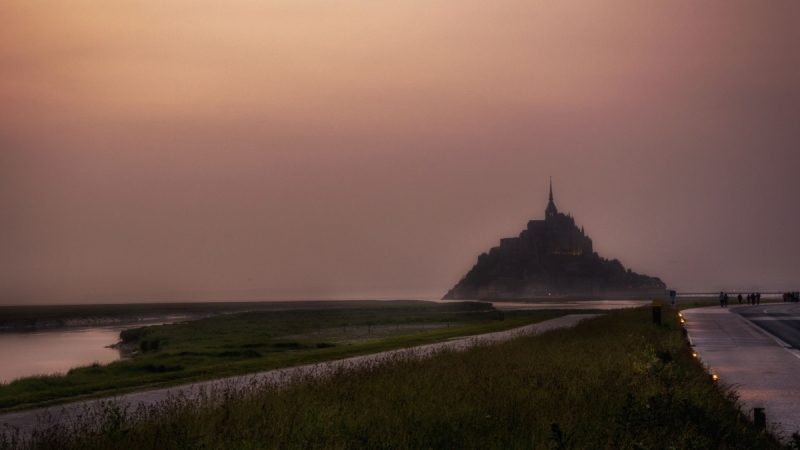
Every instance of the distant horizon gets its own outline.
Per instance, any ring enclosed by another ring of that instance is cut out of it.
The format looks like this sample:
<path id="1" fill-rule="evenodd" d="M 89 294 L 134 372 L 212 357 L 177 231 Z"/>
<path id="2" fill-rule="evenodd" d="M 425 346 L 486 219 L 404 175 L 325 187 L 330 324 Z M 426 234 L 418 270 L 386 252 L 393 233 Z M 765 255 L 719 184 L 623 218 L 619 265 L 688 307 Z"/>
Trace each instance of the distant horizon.
<path id="1" fill-rule="evenodd" d="M 61 302 L 16 302 L 0 303 L 0 306 L 47 306 L 137 304 L 157 304 L 224 303 L 293 302 L 318 301 L 442 301 L 442 296 L 426 295 L 414 296 L 392 295 L 371 295 L 343 294 L 338 296 L 322 297 L 265 297 L 254 293 L 244 296 L 237 296 L 234 291 L 225 293 L 219 292 L 170 292 L 129 294 L 108 294 L 74 299 Z M 769 288 L 726 289 L 722 288 L 712 289 L 676 290 L 679 296 L 689 294 L 714 294 L 720 292 L 726 292 L 730 294 L 766 293 L 775 294 L 798 291 L 799 287 L 785 289 Z M 536 297 L 535 300 L 546 300 L 550 297 L 554 300 L 585 299 L 580 295 L 564 296 Z M 591 296 L 591 300 L 620 300 L 623 296 L 607 295 Z M 530 299 L 499 299 L 482 299 L 481 301 L 493 302 L 516 301 Z M 471 301 L 469 300 L 444 300 L 448 301 Z M 668 285 L 667 290 L 675 290 Z"/>

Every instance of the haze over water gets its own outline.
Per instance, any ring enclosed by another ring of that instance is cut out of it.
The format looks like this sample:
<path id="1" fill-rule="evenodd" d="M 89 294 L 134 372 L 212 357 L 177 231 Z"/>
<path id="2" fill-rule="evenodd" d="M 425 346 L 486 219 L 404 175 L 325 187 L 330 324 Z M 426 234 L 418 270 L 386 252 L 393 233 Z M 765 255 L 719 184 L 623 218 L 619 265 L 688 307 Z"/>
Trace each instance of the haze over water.
<path id="1" fill-rule="evenodd" d="M 548 177 L 553 176 L 556 204 L 586 229 L 598 253 L 640 273 L 657 276 L 678 291 L 800 290 L 800 204 L 796 195 L 800 172 L 800 2 L 783 0 L 757 2 L 612 0 L 607 2 L 505 0 L 481 3 L 438 1 L 212 1 L 104 2 L 89 0 L 31 0 L 0 5 L 0 304 L 335 298 L 440 298 L 475 262 L 478 255 L 544 214 Z"/>

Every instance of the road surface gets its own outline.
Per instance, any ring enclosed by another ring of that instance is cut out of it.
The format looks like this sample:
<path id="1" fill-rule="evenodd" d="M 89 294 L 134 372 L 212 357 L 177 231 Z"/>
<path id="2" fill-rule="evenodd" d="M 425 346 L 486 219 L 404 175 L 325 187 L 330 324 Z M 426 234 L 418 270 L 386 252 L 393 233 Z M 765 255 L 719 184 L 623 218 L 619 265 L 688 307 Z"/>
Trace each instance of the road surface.
<path id="1" fill-rule="evenodd" d="M 800 430 L 800 352 L 787 342 L 797 342 L 800 333 L 792 329 L 792 323 L 799 321 L 797 304 L 763 304 L 765 305 L 723 308 L 719 307 L 697 308 L 683 311 L 689 337 L 699 357 L 711 373 L 717 374 L 721 382 L 734 388 L 738 392 L 741 411 L 751 418 L 754 407 L 764 407 L 768 425 L 778 438 L 785 442 L 792 433 Z M 772 336 L 772 330 L 784 337 Z"/>
<path id="2" fill-rule="evenodd" d="M 737 314 L 741 315 L 777 339 L 779 344 L 788 349 L 792 349 L 800 351 L 800 304 L 796 303 L 780 303 L 776 304 L 767 304 L 754 306 L 738 307 L 732 311 Z"/>

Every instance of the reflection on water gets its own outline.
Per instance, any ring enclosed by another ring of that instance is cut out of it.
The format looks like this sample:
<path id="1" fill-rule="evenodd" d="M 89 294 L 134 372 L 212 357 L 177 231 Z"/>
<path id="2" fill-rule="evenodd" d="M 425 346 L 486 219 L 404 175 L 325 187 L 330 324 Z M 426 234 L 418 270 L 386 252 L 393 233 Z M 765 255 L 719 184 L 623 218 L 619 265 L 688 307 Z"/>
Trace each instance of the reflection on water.
<path id="1" fill-rule="evenodd" d="M 633 308 L 651 304 L 651 301 L 645 300 L 587 300 L 585 301 L 566 301 L 527 303 L 505 302 L 492 302 L 494 307 L 501 310 L 531 310 L 554 309 L 564 309 L 568 310 L 575 309 L 581 310 L 585 309 L 604 310 L 608 310 L 626 308 Z"/>
<path id="2" fill-rule="evenodd" d="M 107 347 L 118 342 L 121 331 L 133 327 L 157 325 L 179 322 L 191 317 L 174 315 L 168 316 L 145 318 L 133 324 L 124 325 L 77 328 L 70 327 L 31 332 L 0 332 L 0 383 L 7 383 L 15 379 L 37 375 L 49 375 L 66 372 L 70 369 L 95 363 L 105 364 L 121 359 L 120 350 Z"/>
<path id="3" fill-rule="evenodd" d="M 56 373 L 65 373 L 72 368 L 97 362 L 103 364 L 118 360 L 121 354 L 118 350 L 105 347 L 118 342 L 120 331 L 126 327 L 97 327 L 93 328 L 58 330 L 18 333 L 0 333 L 0 382 L 6 383 L 18 378 L 36 375 L 48 375 Z"/>
<path id="4" fill-rule="evenodd" d="M 602 310 L 608 310 L 626 308 L 633 308 L 651 304 L 650 300 L 582 300 L 578 301 L 574 300 L 559 300 L 560 301 L 524 302 L 498 301 L 490 301 L 495 308 L 501 310 L 538 310 L 553 309 L 570 310 L 574 309 L 579 310 L 589 309 Z M 460 302 L 464 300 L 440 300 L 438 302 Z"/>

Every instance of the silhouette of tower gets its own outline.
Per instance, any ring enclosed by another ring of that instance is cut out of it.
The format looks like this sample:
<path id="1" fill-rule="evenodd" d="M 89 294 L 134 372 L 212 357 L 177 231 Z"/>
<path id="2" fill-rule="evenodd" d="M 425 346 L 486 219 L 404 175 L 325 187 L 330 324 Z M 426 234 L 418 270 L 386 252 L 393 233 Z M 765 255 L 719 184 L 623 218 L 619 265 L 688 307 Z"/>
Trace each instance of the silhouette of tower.
<path id="1" fill-rule="evenodd" d="M 549 202 L 546 208 L 545 213 L 545 220 L 554 218 L 558 211 L 554 203 L 553 199 L 552 182 L 552 177 L 550 180 L 550 185 Z"/>

